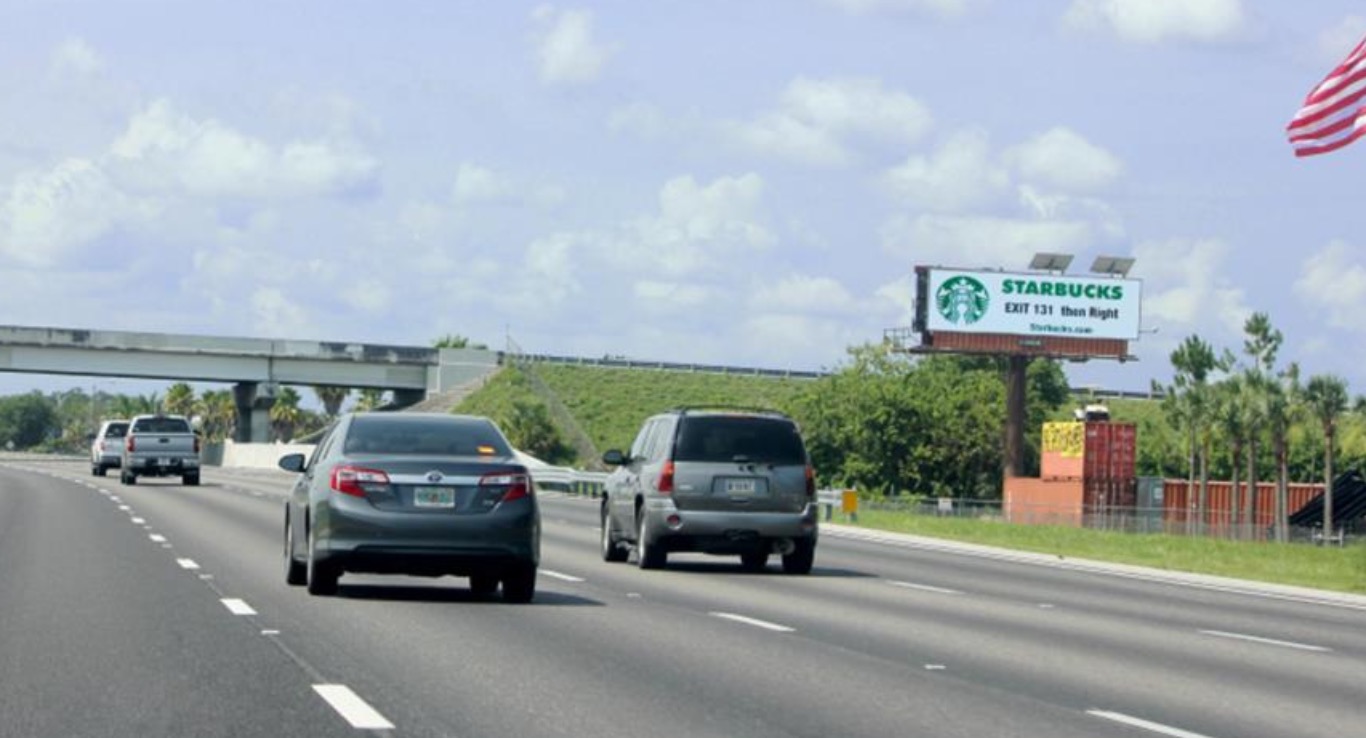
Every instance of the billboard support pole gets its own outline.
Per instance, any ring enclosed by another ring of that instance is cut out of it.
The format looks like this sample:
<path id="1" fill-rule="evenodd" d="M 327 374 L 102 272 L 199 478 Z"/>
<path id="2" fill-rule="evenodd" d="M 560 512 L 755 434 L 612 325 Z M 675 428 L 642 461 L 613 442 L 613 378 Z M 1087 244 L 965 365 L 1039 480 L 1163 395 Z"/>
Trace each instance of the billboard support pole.
<path id="1" fill-rule="evenodd" d="M 1006 415 L 1004 447 L 1004 474 L 1006 478 L 1024 476 L 1024 434 L 1026 422 L 1027 372 L 1029 357 L 1021 354 L 1010 354 L 1008 358 L 1005 386 L 1006 390 Z"/>

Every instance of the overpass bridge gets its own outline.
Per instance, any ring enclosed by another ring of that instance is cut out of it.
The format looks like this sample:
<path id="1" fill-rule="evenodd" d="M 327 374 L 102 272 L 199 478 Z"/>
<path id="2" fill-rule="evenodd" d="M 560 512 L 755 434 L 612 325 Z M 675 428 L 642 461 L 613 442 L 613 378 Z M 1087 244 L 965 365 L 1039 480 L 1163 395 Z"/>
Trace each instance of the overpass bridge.
<path id="1" fill-rule="evenodd" d="M 269 413 L 280 385 L 322 385 L 390 390 L 397 405 L 405 406 L 493 372 L 499 363 L 499 353 L 482 349 L 438 349 L 427 347 L 280 339 L 263 339 L 0 325 L 0 371 L 46 374 L 231 383 L 238 413 L 236 440 L 240 442 L 263 442 L 269 439 Z"/>

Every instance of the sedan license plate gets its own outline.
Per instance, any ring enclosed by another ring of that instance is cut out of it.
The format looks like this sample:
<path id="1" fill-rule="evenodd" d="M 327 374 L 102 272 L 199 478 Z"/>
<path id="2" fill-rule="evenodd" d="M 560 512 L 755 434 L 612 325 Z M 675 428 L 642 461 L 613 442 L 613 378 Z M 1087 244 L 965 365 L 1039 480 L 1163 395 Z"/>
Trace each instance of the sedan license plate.
<path id="1" fill-rule="evenodd" d="M 754 479 L 731 479 L 725 481 L 725 490 L 727 494 L 737 496 L 753 495 L 756 491 L 756 485 Z"/>
<path id="2" fill-rule="evenodd" d="M 455 490 L 451 487 L 437 487 L 422 486 L 414 488 L 413 499 L 414 507 L 435 508 L 453 508 L 455 503 Z"/>

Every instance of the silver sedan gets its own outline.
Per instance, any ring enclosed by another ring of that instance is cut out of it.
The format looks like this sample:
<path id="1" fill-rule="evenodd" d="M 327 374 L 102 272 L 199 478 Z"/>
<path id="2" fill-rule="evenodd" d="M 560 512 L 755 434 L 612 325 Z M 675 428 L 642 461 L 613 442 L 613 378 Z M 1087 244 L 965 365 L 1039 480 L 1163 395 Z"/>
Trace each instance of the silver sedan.
<path id="1" fill-rule="evenodd" d="M 299 474 L 286 505 L 284 527 L 286 581 L 317 595 L 335 594 L 340 576 L 345 572 L 468 577 L 473 592 L 491 596 L 501 584 L 504 601 L 523 603 L 533 599 L 539 561 L 540 517 L 531 477 L 495 424 L 484 417 L 430 413 L 355 413 L 341 416 L 316 446 L 312 455 L 290 454 L 280 458 L 279 467 Z"/>

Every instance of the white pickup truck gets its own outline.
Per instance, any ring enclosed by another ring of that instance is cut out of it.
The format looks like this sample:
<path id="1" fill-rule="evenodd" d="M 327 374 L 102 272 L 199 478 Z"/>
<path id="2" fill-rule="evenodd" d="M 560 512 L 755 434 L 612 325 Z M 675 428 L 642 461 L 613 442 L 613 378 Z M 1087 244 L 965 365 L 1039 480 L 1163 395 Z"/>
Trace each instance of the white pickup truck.
<path id="1" fill-rule="evenodd" d="M 180 476 L 186 486 L 198 485 L 200 481 L 200 440 L 185 417 L 172 415 L 138 415 L 130 421 L 121 458 L 120 481 L 126 485 L 135 484 L 138 476 Z"/>

